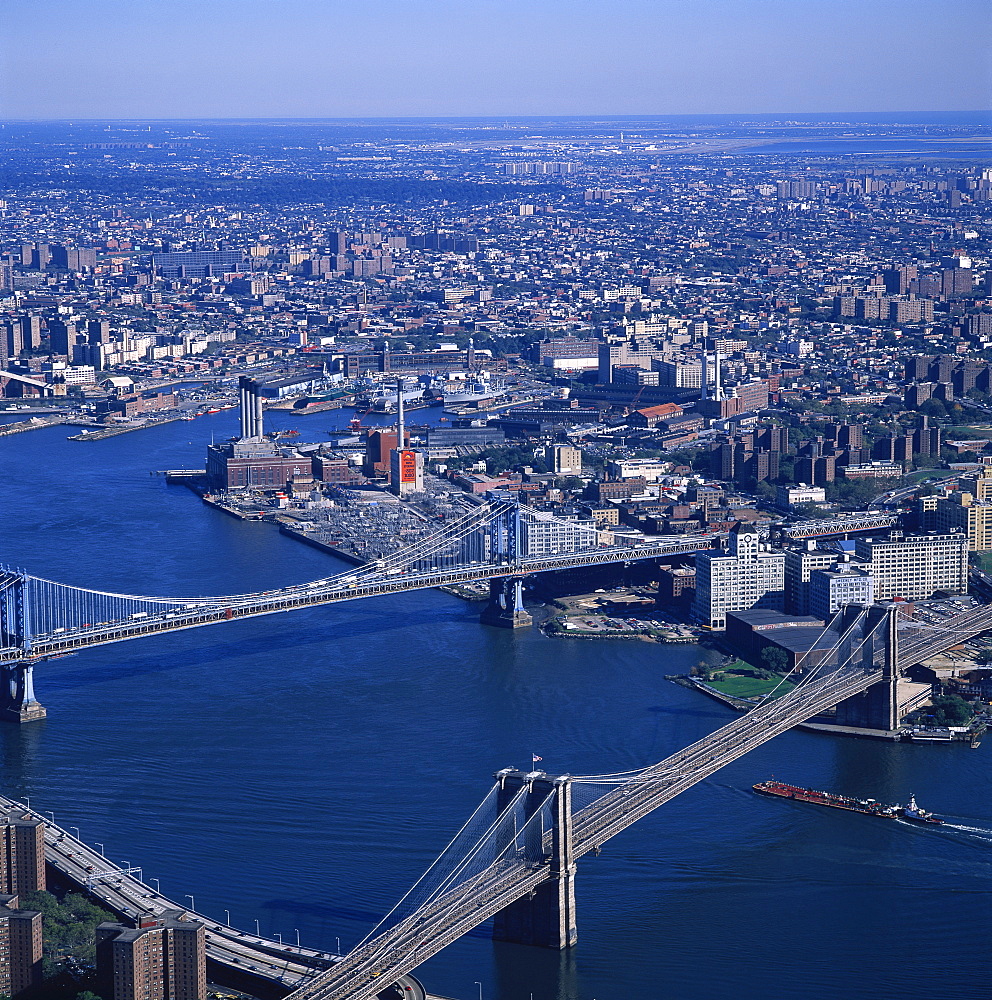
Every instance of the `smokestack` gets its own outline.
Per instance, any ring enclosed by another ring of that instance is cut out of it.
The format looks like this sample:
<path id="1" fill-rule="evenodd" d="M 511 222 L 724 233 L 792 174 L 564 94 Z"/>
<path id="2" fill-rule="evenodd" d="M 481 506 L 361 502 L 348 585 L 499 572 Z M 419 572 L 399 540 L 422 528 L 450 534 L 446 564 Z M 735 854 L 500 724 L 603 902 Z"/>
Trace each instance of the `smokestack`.
<path id="1" fill-rule="evenodd" d="M 704 343 L 702 353 L 702 361 L 701 382 L 702 386 L 701 399 L 709 399 L 708 382 L 708 353 Z"/>
<path id="2" fill-rule="evenodd" d="M 719 351 L 714 351 L 714 358 L 715 383 L 714 394 L 714 398 L 721 401 L 723 398 L 721 383 L 720 360 L 720 355 Z"/>
<path id="3" fill-rule="evenodd" d="M 397 380 L 397 391 L 398 421 L 397 444 L 397 450 L 402 450 L 405 445 L 404 436 L 404 409 L 403 392 L 404 380 L 401 378 Z"/>
<path id="4" fill-rule="evenodd" d="M 256 383 L 250 378 L 246 376 L 239 376 L 240 429 L 242 438 L 250 438 L 261 437 L 263 433 L 262 410 L 262 400 Z"/>
<path id="5" fill-rule="evenodd" d="M 253 384 L 252 388 L 254 408 L 254 416 L 253 437 L 263 437 L 263 421 L 262 398 L 259 393 L 257 384 Z"/>
<path id="6" fill-rule="evenodd" d="M 250 409 L 251 403 L 250 397 L 246 385 L 248 379 L 244 376 L 239 377 L 239 406 L 240 428 L 242 438 L 250 437 L 252 414 Z"/>

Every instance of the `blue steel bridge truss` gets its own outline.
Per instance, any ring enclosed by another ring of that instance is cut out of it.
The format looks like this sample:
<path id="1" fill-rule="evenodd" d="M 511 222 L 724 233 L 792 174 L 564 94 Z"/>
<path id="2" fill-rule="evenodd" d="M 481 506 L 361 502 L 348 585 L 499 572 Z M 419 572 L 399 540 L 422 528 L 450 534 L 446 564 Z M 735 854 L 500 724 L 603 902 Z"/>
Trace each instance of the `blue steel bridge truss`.
<path id="1" fill-rule="evenodd" d="M 686 789 L 779 733 L 879 683 L 891 684 L 902 670 L 992 627 L 992 608 L 980 607 L 933 626 L 896 629 L 896 609 L 874 607 L 841 611 L 833 646 L 783 697 L 766 699 L 760 706 L 658 764 L 624 773 L 586 776 L 549 776 L 541 772 L 499 772 L 496 785 L 428 873 L 369 936 L 339 962 L 291 994 L 291 1000 L 366 1000 L 474 927 L 493 916 L 514 941 L 513 908 L 548 903 L 558 922 L 542 942 L 565 948 L 574 942 L 573 883 L 576 861 Z M 544 571 L 647 559 L 708 549 L 715 538 L 704 535 L 662 539 L 642 545 L 599 545 L 594 535 L 568 551 L 535 550 L 526 543 L 529 522 L 547 517 L 513 502 L 483 505 L 414 545 L 358 568 L 306 583 L 264 592 L 218 597 L 154 597 L 111 593 L 67 585 L 0 567 L 0 663 L 23 702 L 32 700 L 31 667 L 38 660 L 102 644 L 286 610 L 474 580 L 516 578 Z"/>
<path id="2" fill-rule="evenodd" d="M 626 562 L 694 552 L 711 547 L 715 540 L 714 533 L 663 538 L 646 544 L 599 544 L 597 531 L 566 521 L 553 522 L 571 534 L 566 552 L 528 544 L 528 526 L 549 521 L 547 515 L 509 501 L 482 505 L 416 543 L 360 567 L 315 580 L 268 591 L 224 596 L 159 597 L 116 593 L 75 586 L 41 578 L 20 570 L 0 568 L 0 665 L 31 661 L 133 638 L 310 606 L 465 582 L 523 576 L 544 571 Z"/>

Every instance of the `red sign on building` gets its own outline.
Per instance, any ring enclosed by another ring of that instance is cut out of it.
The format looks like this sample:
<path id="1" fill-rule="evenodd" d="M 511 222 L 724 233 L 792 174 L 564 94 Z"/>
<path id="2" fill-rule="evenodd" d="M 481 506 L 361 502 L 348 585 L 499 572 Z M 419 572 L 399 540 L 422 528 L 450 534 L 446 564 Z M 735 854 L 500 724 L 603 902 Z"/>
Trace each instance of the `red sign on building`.
<path id="1" fill-rule="evenodd" d="M 417 478 L 417 454 L 413 451 L 405 450 L 400 453 L 400 483 L 416 484 Z"/>

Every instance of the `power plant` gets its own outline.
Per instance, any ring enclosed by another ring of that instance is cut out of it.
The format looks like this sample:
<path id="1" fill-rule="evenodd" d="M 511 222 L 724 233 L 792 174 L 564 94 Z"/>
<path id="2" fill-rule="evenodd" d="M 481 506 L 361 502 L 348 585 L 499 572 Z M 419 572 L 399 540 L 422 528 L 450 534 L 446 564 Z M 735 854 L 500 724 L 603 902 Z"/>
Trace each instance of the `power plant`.
<path id="1" fill-rule="evenodd" d="M 239 383 L 240 427 L 241 438 L 263 438 L 263 417 L 262 400 L 259 383 L 247 376 L 239 376 Z"/>

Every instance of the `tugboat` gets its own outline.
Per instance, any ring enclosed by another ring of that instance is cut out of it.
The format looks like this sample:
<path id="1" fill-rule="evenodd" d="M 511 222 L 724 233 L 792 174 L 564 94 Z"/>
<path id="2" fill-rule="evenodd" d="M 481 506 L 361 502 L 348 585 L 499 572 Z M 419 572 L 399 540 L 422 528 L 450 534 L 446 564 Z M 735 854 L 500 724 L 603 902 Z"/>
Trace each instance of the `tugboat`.
<path id="1" fill-rule="evenodd" d="M 936 817 L 933 813 L 927 811 L 918 806 L 915 799 L 915 795 L 911 795 L 909 803 L 904 806 L 899 807 L 900 815 L 905 819 L 920 823 L 940 825 L 944 822 L 941 818 Z"/>

